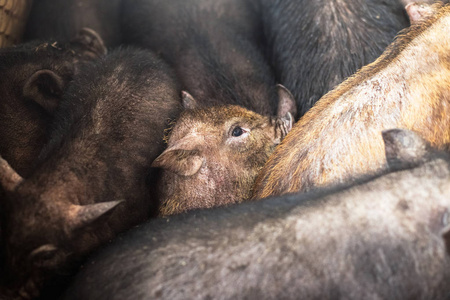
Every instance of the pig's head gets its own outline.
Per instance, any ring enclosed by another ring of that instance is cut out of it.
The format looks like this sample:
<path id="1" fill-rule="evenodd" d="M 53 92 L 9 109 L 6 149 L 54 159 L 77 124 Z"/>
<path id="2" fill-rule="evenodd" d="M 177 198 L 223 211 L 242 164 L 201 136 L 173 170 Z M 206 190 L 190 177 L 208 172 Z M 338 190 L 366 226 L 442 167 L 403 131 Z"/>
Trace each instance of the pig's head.
<path id="1" fill-rule="evenodd" d="M 415 132 L 410 130 L 396 128 L 382 131 L 382 137 L 385 145 L 385 149 L 388 171 L 394 171 L 412 168 L 430 162 L 440 166 L 441 169 L 449 168 L 449 155 L 448 151 L 442 152 L 432 148 L 429 143 Z M 450 212 L 450 207 L 448 207 L 448 200 L 444 196 L 442 208 L 434 213 L 434 218 L 430 222 L 431 228 L 439 230 L 441 236 L 447 252 L 450 256 L 450 225 L 448 220 L 448 216 Z M 448 189 L 449 184 L 439 187 L 442 189 Z M 422 213 L 422 218 L 426 215 Z"/>
<path id="2" fill-rule="evenodd" d="M 0 120 L 0 154 L 21 174 L 25 176 L 29 175 L 30 167 L 46 140 L 48 126 L 67 86 L 77 71 L 80 63 L 92 60 L 106 53 L 106 49 L 100 37 L 93 31 L 89 29 L 82 29 L 72 41 L 66 43 L 54 42 L 32 42 L 8 48 L 0 49 L 0 109 L 1 113 Z"/>
<path id="3" fill-rule="evenodd" d="M 39 291 L 45 283 L 56 275 L 64 275 L 73 270 L 73 264 L 78 262 L 92 247 L 96 242 L 95 231 L 104 225 L 105 218 L 108 218 L 121 201 L 114 201 L 88 205 L 76 205 L 77 200 L 75 195 L 62 188 L 49 191 L 41 190 L 42 182 L 34 182 L 30 179 L 25 180 L 12 169 L 7 162 L 0 157 L 0 189 L 3 193 L 0 205 L 2 232 L 2 245 L 4 256 L 5 271 L 2 275 L 2 281 L 3 288 L 10 291 L 13 296 L 22 299 L 30 299 L 39 295 Z M 70 197 L 70 202 L 66 200 Z"/>
<path id="4" fill-rule="evenodd" d="M 198 208 L 206 208 L 240 202 L 250 197 L 252 185 L 259 171 L 275 148 L 293 126 L 293 118 L 290 112 L 282 109 L 292 107 L 288 105 L 280 105 L 279 117 L 271 117 L 263 116 L 238 106 L 229 105 L 204 108 L 190 109 L 184 111 L 175 125 L 168 140 L 168 148 L 154 161 L 152 166 L 162 168 L 164 173 L 158 187 L 161 206 L 160 215 L 168 215 Z M 193 98 L 184 93 L 183 102 L 190 101 L 191 106 Z"/>

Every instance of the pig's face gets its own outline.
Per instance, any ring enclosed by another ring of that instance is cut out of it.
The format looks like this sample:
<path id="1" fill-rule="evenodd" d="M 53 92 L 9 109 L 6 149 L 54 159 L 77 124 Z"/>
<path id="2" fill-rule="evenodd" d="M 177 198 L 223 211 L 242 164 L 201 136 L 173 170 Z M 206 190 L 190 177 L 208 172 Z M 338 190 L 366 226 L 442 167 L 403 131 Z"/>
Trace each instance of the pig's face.
<path id="1" fill-rule="evenodd" d="M 75 261 L 89 249 L 90 243 L 95 242 L 96 225 L 101 225 L 107 215 L 122 201 L 103 202 L 87 205 L 77 205 L 71 203 L 77 203 L 76 194 L 70 192 L 62 186 L 54 186 L 50 189 L 43 187 L 42 181 L 33 181 L 34 177 L 24 181 L 0 156 L 0 183 L 3 190 L 1 210 L 2 241 L 5 254 L 5 279 L 7 288 L 14 292 L 14 297 L 18 296 L 23 299 L 29 299 L 39 296 L 39 291 L 43 283 L 56 274 L 62 274 L 72 269 L 70 263 Z"/>
<path id="2" fill-rule="evenodd" d="M 273 151 L 275 147 L 292 127 L 292 120 L 290 116 L 275 119 L 263 116 L 238 106 L 221 106 L 202 109 L 188 110 L 184 112 L 174 127 L 168 141 L 168 148 L 154 161 L 153 166 L 163 168 L 163 173 L 159 188 L 161 205 L 161 215 L 168 215 L 196 208 L 205 208 L 239 202 L 249 198 L 251 187 L 258 172 Z"/>
<path id="3" fill-rule="evenodd" d="M 6 205 L 3 216 L 2 232 L 4 240 L 6 265 L 6 272 L 7 286 L 13 291 L 17 292 L 18 296 L 24 299 L 32 298 L 39 295 L 39 289 L 46 278 L 47 274 L 53 274 L 66 260 L 69 254 L 70 244 L 68 240 L 69 229 L 64 221 L 65 217 L 62 213 L 63 210 L 57 202 L 50 205 L 45 204 L 49 201 L 42 201 L 38 198 L 34 197 L 25 197 L 17 193 L 8 194 L 8 199 L 16 199 L 15 203 Z"/>

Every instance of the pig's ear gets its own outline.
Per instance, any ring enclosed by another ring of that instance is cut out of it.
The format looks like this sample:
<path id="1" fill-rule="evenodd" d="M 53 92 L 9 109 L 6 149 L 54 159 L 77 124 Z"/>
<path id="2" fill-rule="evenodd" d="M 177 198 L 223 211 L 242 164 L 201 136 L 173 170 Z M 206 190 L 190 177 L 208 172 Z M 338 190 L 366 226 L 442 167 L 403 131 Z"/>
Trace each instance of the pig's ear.
<path id="1" fill-rule="evenodd" d="M 26 82 L 23 88 L 23 95 L 24 97 L 32 100 L 38 104 L 45 109 L 48 113 L 53 114 L 59 104 L 63 94 L 65 83 L 63 79 L 59 75 L 54 72 L 50 70 L 40 70 L 34 73 Z"/>
<path id="2" fill-rule="evenodd" d="M 447 253 L 450 255 L 450 225 L 447 225 L 441 232 L 441 234 L 442 238 L 443 238 Z"/>
<path id="3" fill-rule="evenodd" d="M 382 131 L 382 136 L 384 141 L 386 158 L 389 168 L 393 169 L 404 168 L 415 165 L 421 161 L 429 151 L 429 147 L 428 143 L 413 131 L 401 129 L 391 129 Z"/>
<path id="4" fill-rule="evenodd" d="M 107 54 L 107 49 L 104 44 L 103 40 L 97 32 L 89 28 L 82 28 L 78 33 L 71 41 L 71 43 L 81 44 L 85 50 L 81 54 L 85 56 L 89 56 L 93 58 L 96 58 Z"/>
<path id="5" fill-rule="evenodd" d="M 112 201 L 86 205 L 70 205 L 70 206 L 67 212 L 67 223 L 70 229 L 74 231 L 93 225 L 104 220 L 111 215 L 111 214 L 117 207 L 121 203 L 125 200 L 121 200 L 119 201 Z"/>
<path id="6" fill-rule="evenodd" d="M 280 119 L 281 118 L 285 117 L 289 112 L 291 114 L 293 118 L 297 118 L 297 107 L 296 102 L 293 96 L 289 90 L 281 84 L 277 84 L 278 99 L 278 106 L 277 115 Z"/>
<path id="7" fill-rule="evenodd" d="M 275 128 L 274 133 L 274 144 L 279 144 L 289 132 L 292 128 L 294 123 L 294 119 L 292 115 L 291 115 L 289 111 L 284 117 L 278 118 L 275 119 L 274 124 Z"/>
<path id="8" fill-rule="evenodd" d="M 9 192 L 10 192 L 14 191 L 19 184 L 23 181 L 23 178 L 18 174 L 12 168 L 8 163 L 8 162 L 1 157 L 0 158 L 0 181 L 1 187 L 4 191 Z"/>
<path id="9" fill-rule="evenodd" d="M 412 25 L 422 20 L 424 20 L 433 15 L 434 12 L 432 6 L 428 4 L 424 3 L 419 3 L 413 2 L 406 5 L 405 9 Z"/>
<path id="10" fill-rule="evenodd" d="M 182 104 L 185 109 L 193 109 L 198 108 L 198 105 L 196 101 L 192 95 L 185 91 L 182 91 Z"/>
<path id="11" fill-rule="evenodd" d="M 197 150 L 172 149 L 168 148 L 158 157 L 152 162 L 152 167 L 156 167 L 168 170 L 177 174 L 181 176 L 190 176 L 196 174 L 199 170 L 203 163 L 203 159 Z"/>

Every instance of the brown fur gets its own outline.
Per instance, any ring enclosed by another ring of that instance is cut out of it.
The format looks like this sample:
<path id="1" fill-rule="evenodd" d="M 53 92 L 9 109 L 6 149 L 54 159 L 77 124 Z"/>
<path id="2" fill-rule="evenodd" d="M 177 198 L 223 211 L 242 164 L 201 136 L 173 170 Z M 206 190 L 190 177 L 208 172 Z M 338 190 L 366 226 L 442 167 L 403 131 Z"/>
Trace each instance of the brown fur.
<path id="1" fill-rule="evenodd" d="M 384 150 L 380 132 L 384 129 L 397 127 L 415 130 L 435 147 L 444 148 L 450 141 L 450 93 L 448 89 L 450 85 L 450 62 L 449 58 L 450 42 L 448 31 L 450 20 L 450 5 L 435 4 L 433 8 L 437 14 L 402 31 L 379 59 L 365 67 L 322 98 L 297 124 L 272 155 L 262 170 L 255 184 L 253 195 L 253 199 L 299 191 L 305 191 L 317 186 L 322 186 L 351 180 L 362 173 L 379 171 L 385 167 Z"/>

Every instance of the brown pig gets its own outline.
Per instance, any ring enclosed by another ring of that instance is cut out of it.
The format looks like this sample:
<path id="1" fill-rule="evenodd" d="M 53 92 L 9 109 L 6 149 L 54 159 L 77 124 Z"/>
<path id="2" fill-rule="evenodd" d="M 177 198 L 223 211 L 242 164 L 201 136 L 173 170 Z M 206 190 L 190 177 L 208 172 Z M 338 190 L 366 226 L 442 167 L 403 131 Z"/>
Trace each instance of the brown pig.
<path id="1" fill-rule="evenodd" d="M 395 127 L 413 130 L 431 143 L 435 148 L 445 148 L 450 142 L 450 5 L 435 4 L 431 7 L 435 14 L 422 21 L 414 24 L 400 34 L 379 59 L 365 67 L 323 97 L 296 125 L 271 156 L 258 176 L 255 184 L 252 199 L 300 191 L 306 191 L 316 187 L 350 181 L 360 174 L 380 171 L 386 167 L 383 144 L 380 134 L 382 130 Z"/>
<path id="2" fill-rule="evenodd" d="M 293 118 L 289 111 L 284 111 L 286 107 L 280 106 L 277 118 L 266 117 L 239 106 L 230 105 L 226 106 L 214 106 L 206 108 L 189 109 L 183 112 L 173 129 L 168 140 L 168 148 L 154 161 L 152 166 L 163 168 L 163 174 L 159 185 L 160 215 L 169 215 L 197 208 L 207 208 L 244 201 L 250 197 L 250 191 L 258 172 L 273 151 L 292 127 Z"/>

